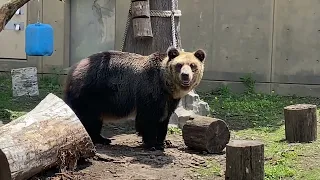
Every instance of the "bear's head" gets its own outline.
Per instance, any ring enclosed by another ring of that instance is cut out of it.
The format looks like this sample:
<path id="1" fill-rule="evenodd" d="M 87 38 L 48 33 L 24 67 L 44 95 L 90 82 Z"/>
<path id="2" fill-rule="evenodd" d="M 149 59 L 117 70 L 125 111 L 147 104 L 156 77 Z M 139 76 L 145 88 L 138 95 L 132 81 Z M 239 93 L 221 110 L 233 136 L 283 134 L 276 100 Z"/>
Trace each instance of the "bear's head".
<path id="1" fill-rule="evenodd" d="M 171 86 L 175 86 L 175 90 L 176 96 L 180 96 L 177 98 L 180 98 L 196 87 L 200 82 L 203 76 L 204 68 L 204 63 L 206 55 L 205 50 L 199 49 L 193 52 L 188 52 L 180 51 L 173 47 L 169 47 L 167 51 L 167 55 L 165 63 L 166 70 L 166 74 L 169 75 L 170 82 Z"/>

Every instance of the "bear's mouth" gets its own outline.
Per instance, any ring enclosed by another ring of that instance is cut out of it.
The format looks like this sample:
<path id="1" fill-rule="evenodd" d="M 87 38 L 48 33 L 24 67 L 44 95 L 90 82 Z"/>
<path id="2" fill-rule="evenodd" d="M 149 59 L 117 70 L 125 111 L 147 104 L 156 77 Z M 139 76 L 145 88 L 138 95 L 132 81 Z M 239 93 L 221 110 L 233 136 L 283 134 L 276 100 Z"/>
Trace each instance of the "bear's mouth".
<path id="1" fill-rule="evenodd" d="M 191 82 L 187 80 L 183 80 L 181 84 L 183 87 L 189 87 L 191 83 Z"/>

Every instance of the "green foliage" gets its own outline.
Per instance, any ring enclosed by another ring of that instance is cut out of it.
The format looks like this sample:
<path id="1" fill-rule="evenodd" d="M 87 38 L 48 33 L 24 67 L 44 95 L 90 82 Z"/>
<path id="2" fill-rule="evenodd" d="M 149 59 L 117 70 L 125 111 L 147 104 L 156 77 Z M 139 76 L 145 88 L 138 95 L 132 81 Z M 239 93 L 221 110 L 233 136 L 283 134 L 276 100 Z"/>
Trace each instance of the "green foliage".
<path id="1" fill-rule="evenodd" d="M 206 162 L 205 165 L 195 170 L 194 169 L 194 173 L 198 175 L 199 178 L 205 178 L 217 176 L 221 176 L 223 175 L 221 165 L 216 160 L 212 159 L 211 160 Z"/>
<path id="2" fill-rule="evenodd" d="M 220 90 L 228 88 L 220 88 L 212 93 L 202 94 L 201 96 L 211 107 L 213 116 L 225 120 L 231 130 L 233 139 L 245 139 L 260 140 L 265 143 L 265 179 L 269 180 L 288 179 L 317 179 L 320 175 L 314 175 L 315 169 L 319 170 L 318 165 L 318 159 L 320 159 L 320 141 L 318 140 L 315 142 L 307 144 L 297 144 L 293 145 L 283 141 L 285 137 L 283 114 L 283 108 L 291 104 L 306 103 L 314 104 L 318 106 L 320 105 L 320 99 L 312 97 L 284 96 L 280 96 L 273 93 L 271 94 L 260 94 L 253 91 L 254 84 L 250 78 L 246 78 L 245 83 L 248 90 L 243 93 L 238 94 L 228 91 Z"/>
<path id="3" fill-rule="evenodd" d="M 251 74 L 249 74 L 245 75 L 246 76 L 240 78 L 240 79 L 243 83 L 246 88 L 245 92 L 246 94 L 250 94 L 255 93 L 255 85 L 256 81 L 253 78 Z"/>
<path id="4" fill-rule="evenodd" d="M 51 92 L 58 96 L 62 96 L 62 90 L 61 85 L 58 84 L 54 76 L 48 76 L 44 78 L 39 78 L 38 85 L 39 83 L 39 89 L 40 95 L 37 97 L 22 97 L 12 98 L 12 83 L 10 74 L 2 74 L 0 77 L 0 121 L 3 123 L 7 123 L 25 114 L 34 108 L 47 94 Z"/>
<path id="5" fill-rule="evenodd" d="M 182 130 L 180 128 L 176 127 L 169 127 L 168 129 L 168 133 L 171 134 L 183 135 L 182 134 Z"/>

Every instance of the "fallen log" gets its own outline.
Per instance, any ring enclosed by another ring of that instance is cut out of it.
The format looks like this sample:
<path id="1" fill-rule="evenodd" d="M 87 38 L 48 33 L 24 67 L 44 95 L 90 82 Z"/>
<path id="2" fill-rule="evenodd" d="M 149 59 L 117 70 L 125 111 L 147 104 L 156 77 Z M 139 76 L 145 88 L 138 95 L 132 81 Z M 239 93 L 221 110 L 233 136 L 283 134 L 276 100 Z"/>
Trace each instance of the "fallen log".
<path id="1" fill-rule="evenodd" d="M 94 156 L 96 151 L 91 139 L 79 119 L 67 104 L 65 104 L 63 100 L 53 94 L 50 93 L 30 112 L 5 125 L 0 128 L 0 150 L 6 155 L 6 160 L 0 158 L 1 164 L 8 163 L 9 165 L 12 178 L 16 180 L 27 179 L 49 168 L 59 166 L 60 171 L 73 170 L 76 168 L 77 160 L 80 158 L 86 158 Z M 7 172 L 0 171 L 0 177 Z"/>
<path id="2" fill-rule="evenodd" d="M 297 142 L 304 143 L 312 142 L 317 140 L 317 107 L 316 105 L 308 104 L 294 104 L 296 105 L 291 105 L 284 108 L 285 130 L 285 135 L 286 139 L 289 143 L 293 143 Z"/>
<path id="3" fill-rule="evenodd" d="M 221 153 L 226 146 L 230 139 L 230 133 L 229 129 L 227 125 L 223 120 L 204 116 L 196 115 L 190 116 L 190 118 L 182 128 L 182 134 L 185 145 L 192 149 L 199 151 L 205 151 L 209 153 Z"/>

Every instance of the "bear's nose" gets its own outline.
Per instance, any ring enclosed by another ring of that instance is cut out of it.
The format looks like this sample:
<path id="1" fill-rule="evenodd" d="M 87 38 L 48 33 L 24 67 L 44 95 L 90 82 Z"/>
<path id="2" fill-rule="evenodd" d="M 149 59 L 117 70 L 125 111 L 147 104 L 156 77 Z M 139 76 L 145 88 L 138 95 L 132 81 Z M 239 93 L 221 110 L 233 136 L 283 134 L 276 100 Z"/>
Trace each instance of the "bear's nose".
<path id="1" fill-rule="evenodd" d="M 189 74 L 185 73 L 181 73 L 181 79 L 185 81 L 188 81 L 189 79 Z"/>

